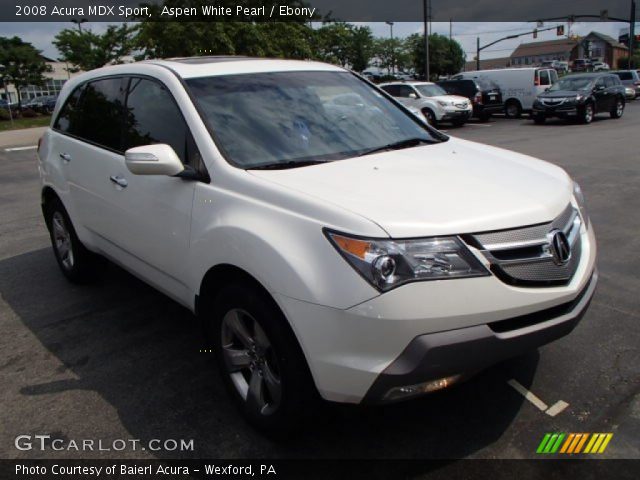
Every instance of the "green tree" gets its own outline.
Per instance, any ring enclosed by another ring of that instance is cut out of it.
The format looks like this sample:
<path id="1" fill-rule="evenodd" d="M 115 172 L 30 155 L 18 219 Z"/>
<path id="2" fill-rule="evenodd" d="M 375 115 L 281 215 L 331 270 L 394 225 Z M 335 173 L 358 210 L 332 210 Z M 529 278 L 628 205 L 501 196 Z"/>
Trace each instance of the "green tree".
<path id="1" fill-rule="evenodd" d="M 100 34 L 95 33 L 90 30 L 78 31 L 74 29 L 64 29 L 56 35 L 53 43 L 61 53 L 61 59 L 73 65 L 72 69 L 79 70 L 89 70 L 101 67 L 110 63 L 119 63 L 124 56 L 131 54 L 135 47 L 135 37 L 138 27 L 123 24 L 119 26 L 110 25 L 104 33 Z"/>
<path id="2" fill-rule="evenodd" d="M 349 62 L 349 45 L 351 37 L 351 32 L 350 25 L 342 22 L 337 22 L 324 25 L 315 31 L 315 55 L 319 60 L 343 66 L 347 66 Z"/>
<path id="3" fill-rule="evenodd" d="M 437 34 L 433 34 L 429 36 L 429 53 L 430 75 L 436 78 L 441 75 L 448 75 L 458 73 L 463 67 L 465 60 L 465 54 L 460 44 L 456 40 L 451 40 L 445 36 Z M 414 68 L 417 74 L 424 78 L 425 72 L 425 55 L 424 38 L 422 34 L 414 34 L 405 39 L 405 44 L 412 55 Z"/>
<path id="4" fill-rule="evenodd" d="M 361 72 L 367 68 L 373 55 L 374 47 L 374 39 L 370 28 L 366 26 L 359 26 L 357 27 L 351 27 L 348 48 L 348 60 L 352 69 L 358 72 Z"/>
<path id="5" fill-rule="evenodd" d="M 43 74 L 47 71 L 48 67 L 40 51 L 35 48 L 31 43 L 24 42 L 18 37 L 6 38 L 8 37 L 0 37 L 0 63 L 5 67 L 3 75 L 10 78 L 10 80 L 15 86 L 18 93 L 18 101 L 20 106 L 22 100 L 21 93 L 21 89 L 28 85 L 40 85 L 44 83 L 45 79 Z"/>
<path id="6" fill-rule="evenodd" d="M 408 56 L 407 58 L 404 42 L 398 38 L 376 38 L 374 46 L 374 53 L 378 60 L 378 66 L 382 69 L 386 69 L 389 74 L 402 70 L 406 67 Z"/>

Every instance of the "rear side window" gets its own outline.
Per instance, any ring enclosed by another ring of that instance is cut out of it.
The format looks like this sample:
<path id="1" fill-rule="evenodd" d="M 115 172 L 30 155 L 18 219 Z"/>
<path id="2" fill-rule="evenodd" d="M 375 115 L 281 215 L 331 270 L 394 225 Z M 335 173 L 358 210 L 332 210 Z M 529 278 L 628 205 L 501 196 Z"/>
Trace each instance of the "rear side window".
<path id="1" fill-rule="evenodd" d="M 633 79 L 632 74 L 631 72 L 616 72 L 616 75 L 622 80 L 631 80 Z"/>
<path id="2" fill-rule="evenodd" d="M 408 98 L 413 93 L 415 96 L 415 92 L 412 87 L 410 87 L 406 85 L 403 85 L 399 86 L 399 97 Z"/>
<path id="3" fill-rule="evenodd" d="M 118 152 L 122 151 L 121 137 L 122 129 L 122 119 L 124 111 L 123 98 L 123 78 L 107 78 L 88 83 L 84 90 L 81 101 L 82 117 L 82 122 L 78 129 L 78 136 L 96 144 Z"/>
<path id="4" fill-rule="evenodd" d="M 69 96 L 60 111 L 54 123 L 54 129 L 64 133 L 67 133 L 72 135 L 77 134 L 82 121 L 79 101 L 81 96 L 83 86 L 78 86 Z"/>
<path id="5" fill-rule="evenodd" d="M 540 70 L 539 72 L 538 70 L 539 78 L 539 85 L 543 86 L 547 86 L 550 85 L 550 81 L 549 72 L 548 70 Z"/>
<path id="6" fill-rule="evenodd" d="M 172 95 L 164 86 L 157 82 L 142 78 L 132 78 L 129 86 L 126 105 L 126 117 L 124 135 L 124 149 L 153 144 L 167 144 L 171 146 L 184 164 L 193 164 L 193 150 L 196 146 L 189 138 L 190 133 L 185 121 Z"/>

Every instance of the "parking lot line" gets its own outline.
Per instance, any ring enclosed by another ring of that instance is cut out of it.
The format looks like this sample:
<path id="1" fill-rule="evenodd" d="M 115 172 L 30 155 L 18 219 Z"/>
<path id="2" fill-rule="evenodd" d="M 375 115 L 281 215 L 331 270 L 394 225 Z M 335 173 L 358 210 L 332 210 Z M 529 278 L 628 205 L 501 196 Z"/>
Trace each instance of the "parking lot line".
<path id="1" fill-rule="evenodd" d="M 5 148 L 4 151 L 6 152 L 21 151 L 28 150 L 37 149 L 37 145 L 32 145 L 34 146 L 15 147 L 11 148 Z"/>
<path id="2" fill-rule="evenodd" d="M 514 379 L 510 379 L 507 383 L 511 386 L 539 409 L 542 411 L 546 411 L 548 407 L 541 399 L 531 392 Z"/>
<path id="3" fill-rule="evenodd" d="M 560 400 L 557 402 L 548 409 L 545 413 L 550 416 L 554 417 L 560 413 L 570 405 L 568 403 L 561 400 Z"/>

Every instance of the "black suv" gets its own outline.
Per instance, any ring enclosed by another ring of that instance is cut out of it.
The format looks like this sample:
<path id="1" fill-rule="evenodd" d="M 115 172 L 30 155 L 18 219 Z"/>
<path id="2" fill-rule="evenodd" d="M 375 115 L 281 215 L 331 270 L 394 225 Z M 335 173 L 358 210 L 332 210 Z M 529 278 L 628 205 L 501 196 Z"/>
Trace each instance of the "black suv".
<path id="1" fill-rule="evenodd" d="M 501 90 L 494 84 L 482 79 L 457 79 L 455 80 L 446 80 L 437 82 L 447 93 L 466 97 L 470 99 L 473 107 L 473 112 L 472 116 L 478 118 L 482 121 L 487 121 L 492 113 L 501 113 L 504 109 Z"/>
<path id="2" fill-rule="evenodd" d="M 534 100 L 532 111 L 532 117 L 535 123 L 542 124 L 548 117 L 575 118 L 584 123 L 591 123 L 595 114 L 608 112 L 612 118 L 619 118 L 623 115 L 625 104 L 625 89 L 617 76 L 607 73 L 587 73 L 566 76 L 562 78 Z"/>

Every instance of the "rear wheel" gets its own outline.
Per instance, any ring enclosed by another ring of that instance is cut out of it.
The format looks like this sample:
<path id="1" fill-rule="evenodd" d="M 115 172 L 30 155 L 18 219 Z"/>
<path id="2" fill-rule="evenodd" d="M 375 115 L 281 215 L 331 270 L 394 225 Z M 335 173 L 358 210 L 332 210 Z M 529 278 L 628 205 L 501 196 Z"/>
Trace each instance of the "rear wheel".
<path id="1" fill-rule="evenodd" d="M 205 328 L 217 354 L 218 365 L 224 382 L 235 403 L 245 418 L 257 429 L 277 434 L 290 431 L 300 426 L 302 421 L 308 418 L 318 398 L 306 361 L 295 336 L 283 315 L 267 293 L 248 282 L 236 282 L 222 289 L 203 313 Z"/>
<path id="2" fill-rule="evenodd" d="M 580 117 L 581 123 L 588 124 L 592 122 L 593 121 L 594 113 L 594 108 L 592 103 L 586 103 L 582 109 L 581 108 Z"/>
<path id="3" fill-rule="evenodd" d="M 519 118 L 522 113 L 522 108 L 519 102 L 515 100 L 511 100 L 506 103 L 505 108 L 505 114 L 507 118 Z"/>
<path id="4" fill-rule="evenodd" d="M 45 220 L 48 228 L 55 257 L 62 272 L 73 283 L 88 283 L 98 278 L 106 263 L 104 258 L 90 251 L 82 244 L 77 235 L 66 210 L 59 199 L 55 198 L 45 207 Z"/>
<path id="5" fill-rule="evenodd" d="M 617 98 L 611 111 L 610 112 L 610 117 L 616 119 L 622 117 L 624 110 L 625 106 L 623 101 L 621 98 Z"/>

